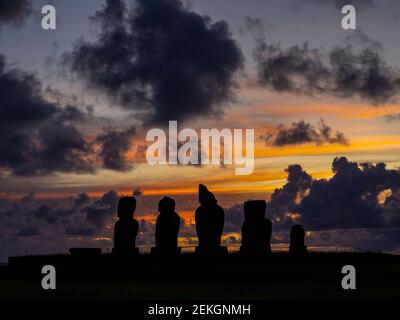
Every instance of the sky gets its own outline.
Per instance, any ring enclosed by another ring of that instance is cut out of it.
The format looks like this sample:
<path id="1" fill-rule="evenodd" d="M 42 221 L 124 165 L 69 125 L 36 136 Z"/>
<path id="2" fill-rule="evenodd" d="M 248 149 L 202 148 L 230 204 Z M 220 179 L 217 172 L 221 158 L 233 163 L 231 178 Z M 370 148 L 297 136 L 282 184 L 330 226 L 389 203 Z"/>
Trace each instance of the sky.
<path id="1" fill-rule="evenodd" d="M 399 102 L 400 74 L 400 46 L 395 33 L 400 26 L 400 4 L 393 0 L 351 0 L 357 11 L 357 30 L 342 30 L 341 25 L 343 1 L 325 0 L 212 0 L 143 0 L 121 1 L 88 0 L 82 1 L 0 0 L 0 262 L 14 255 L 63 252 L 74 246 L 112 248 L 113 226 L 116 220 L 116 205 L 120 196 L 134 194 L 138 201 L 136 217 L 140 222 L 139 244 L 145 251 L 154 244 L 154 227 L 159 200 L 165 195 L 175 198 L 181 219 L 180 244 L 188 249 L 196 245 L 194 222 L 198 183 L 205 183 L 225 210 L 224 243 L 235 248 L 239 245 L 244 201 L 251 199 L 265 199 L 267 203 L 266 217 L 273 221 L 273 249 L 287 248 L 289 226 L 302 223 L 307 231 L 306 243 L 314 250 L 367 250 L 400 253 L 400 154 L 400 109 Z M 168 121 L 177 120 L 179 129 L 250 128 L 255 130 L 255 168 L 250 176 L 238 176 L 231 165 L 166 165 L 150 166 L 145 160 L 146 134 L 152 128 L 168 129 Z M 41 7 L 52 3 L 57 9 L 57 30 L 42 30 Z"/>

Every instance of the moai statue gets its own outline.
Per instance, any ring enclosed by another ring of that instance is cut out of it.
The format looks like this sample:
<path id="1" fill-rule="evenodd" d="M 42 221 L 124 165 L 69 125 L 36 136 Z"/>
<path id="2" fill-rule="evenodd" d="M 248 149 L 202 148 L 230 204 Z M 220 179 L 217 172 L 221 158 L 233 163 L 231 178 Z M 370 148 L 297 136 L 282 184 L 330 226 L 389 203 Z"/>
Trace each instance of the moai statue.
<path id="1" fill-rule="evenodd" d="M 244 205 L 245 219 L 242 228 L 242 239 L 241 254 L 260 255 L 271 253 L 271 246 L 272 224 L 270 220 L 265 217 L 266 204 L 265 200 L 257 200 L 253 201 L 247 201 Z"/>
<path id="2" fill-rule="evenodd" d="M 113 254 L 120 256 L 131 256 L 139 252 L 136 246 L 136 238 L 138 230 L 139 225 L 137 220 L 133 218 L 136 207 L 136 199 L 133 197 L 124 197 L 119 200 L 118 207 L 118 220 L 115 225 L 114 236 L 114 245 Z"/>
<path id="3" fill-rule="evenodd" d="M 289 253 L 295 255 L 302 255 L 307 253 L 307 248 L 304 244 L 305 232 L 302 226 L 300 225 L 295 225 L 291 228 L 290 237 L 290 242 Z"/>
<path id="4" fill-rule="evenodd" d="M 200 205 L 197 209 L 195 214 L 196 228 L 198 239 L 198 246 L 196 249 L 196 253 L 213 254 L 227 253 L 226 247 L 221 247 L 221 238 L 224 226 L 224 209 L 218 205 L 215 196 L 204 185 L 200 184 L 199 187 L 199 201 Z"/>
<path id="5" fill-rule="evenodd" d="M 170 255 L 179 254 L 182 248 L 178 248 L 178 235 L 180 227 L 180 219 L 179 215 L 175 211 L 175 200 L 168 197 L 165 197 L 160 200 L 158 210 L 160 213 L 157 219 L 156 224 L 155 237 L 156 243 L 156 247 L 152 248 L 152 253 L 155 254 L 166 255 Z"/>

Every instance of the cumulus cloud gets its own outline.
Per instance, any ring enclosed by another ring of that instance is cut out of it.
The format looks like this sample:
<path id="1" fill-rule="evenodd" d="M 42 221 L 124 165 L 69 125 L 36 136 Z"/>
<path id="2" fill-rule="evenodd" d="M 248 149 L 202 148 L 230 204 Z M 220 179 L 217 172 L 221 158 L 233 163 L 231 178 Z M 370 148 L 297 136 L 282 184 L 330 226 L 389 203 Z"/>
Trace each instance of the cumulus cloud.
<path id="1" fill-rule="evenodd" d="M 45 90 L 56 100 L 54 101 L 44 95 L 41 83 L 34 75 L 15 68 L 8 68 L 4 56 L 0 54 L 0 172 L 9 172 L 17 176 L 40 176 L 58 173 L 69 173 L 80 174 L 95 173 L 97 169 L 105 168 L 117 171 L 126 171 L 133 167 L 127 163 L 126 154 L 133 145 L 134 128 L 120 129 L 106 129 L 94 138 L 86 137 L 82 128 L 91 121 L 95 120 L 93 107 L 76 105 L 72 104 L 77 99 L 68 99 L 49 89 Z"/>
<path id="2" fill-rule="evenodd" d="M 36 236 L 40 235 L 40 231 L 39 228 L 35 227 L 27 227 L 19 230 L 16 234 L 16 236 L 23 237 L 29 237 Z"/>
<path id="3" fill-rule="evenodd" d="M 3 24 L 20 24 L 27 17 L 31 14 L 32 10 L 32 2 L 29 0 L 0 0 L 0 26 Z"/>
<path id="4" fill-rule="evenodd" d="M 259 138 L 267 144 L 271 144 L 275 146 L 282 147 L 288 145 L 296 145 L 308 143 L 315 143 L 316 145 L 329 144 L 336 144 L 349 145 L 349 141 L 342 132 L 335 132 L 321 119 L 317 128 L 314 126 L 302 120 L 291 124 L 291 126 L 287 127 L 280 125 L 277 132 L 273 134 L 268 132 L 261 136 Z"/>
<path id="5" fill-rule="evenodd" d="M 49 201 L 38 200 L 33 198 L 29 201 L 24 200 L 25 197 L 18 201 L 5 200 L 0 212 L 0 246 L 4 239 L 9 239 L 15 236 L 17 242 L 19 237 L 27 238 L 35 236 L 43 240 L 43 247 L 48 239 L 59 243 L 65 241 L 65 236 L 85 236 L 102 235 L 104 238 L 110 236 L 110 230 L 104 227 L 113 221 L 116 214 L 119 197 L 118 193 L 110 191 L 103 194 L 101 198 L 92 200 L 88 195 L 83 193 L 71 198 L 62 199 L 55 201 L 47 200 Z"/>
<path id="6" fill-rule="evenodd" d="M 400 87 L 400 72 L 398 68 L 387 65 L 376 50 L 368 48 L 356 53 L 352 46 L 334 48 L 327 57 L 315 49 L 310 49 L 307 43 L 301 46 L 297 45 L 286 48 L 282 48 L 280 44 L 269 45 L 264 41 L 258 41 L 254 56 L 258 65 L 258 80 L 261 85 L 278 92 L 289 92 L 310 95 L 329 95 L 342 98 L 360 98 L 374 105 L 378 105 L 396 101 Z"/>
<path id="7" fill-rule="evenodd" d="M 7 261 L 8 256 L 13 256 L 23 254 L 66 253 L 70 247 L 100 247 L 107 248 L 112 247 L 112 239 L 113 229 L 108 227 L 116 220 L 119 195 L 113 191 L 105 192 L 99 199 L 92 199 L 85 193 L 72 197 L 55 200 L 42 200 L 31 197 L 29 201 L 4 199 L 4 202 L 0 208 L 0 262 Z"/>
<path id="8" fill-rule="evenodd" d="M 84 117 L 84 112 L 75 106 L 69 106 L 65 109 L 54 103 L 47 101 L 42 95 L 40 82 L 35 76 L 16 69 L 6 68 L 5 57 L 0 54 L 0 99 L 1 103 L 0 112 L 0 168 L 11 171 L 13 174 L 25 176 L 30 175 L 41 175 L 56 172 L 73 173 L 82 173 L 93 172 L 93 168 L 88 158 L 91 152 L 91 148 L 84 138 L 82 134 L 73 123 L 80 117 Z"/>
<path id="9" fill-rule="evenodd" d="M 360 228 L 386 228 L 399 226 L 400 200 L 399 201 L 400 170 L 388 169 L 384 163 L 373 164 L 367 163 L 358 164 L 350 161 L 344 157 L 334 159 L 332 166 L 333 177 L 329 179 L 314 179 L 298 165 L 288 167 L 288 183 L 273 193 L 266 209 L 273 215 L 275 221 L 286 224 L 297 222 L 304 224 L 306 228 L 314 230 Z"/>
<path id="10" fill-rule="evenodd" d="M 82 205 L 87 203 L 91 200 L 89 195 L 86 193 L 81 193 L 75 198 L 74 199 L 75 206 L 78 207 L 82 206 Z"/>
<path id="11" fill-rule="evenodd" d="M 288 175 L 286 184 L 281 188 L 275 189 L 271 196 L 270 200 L 267 204 L 267 213 L 274 223 L 278 224 L 279 228 L 283 228 L 291 226 L 296 220 L 296 214 L 298 205 L 302 198 L 305 197 L 312 185 L 313 179 L 308 173 L 304 171 L 300 165 L 291 165 L 285 170 Z"/>
<path id="12" fill-rule="evenodd" d="M 238 204 L 231 207 L 227 208 L 224 209 L 225 213 L 225 219 L 224 232 L 235 232 L 239 233 L 241 232 L 241 228 L 244 220 L 244 210 L 243 205 Z"/>
<path id="13" fill-rule="evenodd" d="M 92 223 L 99 228 L 103 227 L 106 223 L 107 219 L 115 215 L 119 199 L 118 193 L 114 191 L 110 191 L 104 194 L 101 199 L 98 200 L 89 206 L 84 207 L 82 210 L 86 214 L 86 218 L 88 222 Z"/>
<path id="14" fill-rule="evenodd" d="M 135 111 L 147 123 L 164 125 L 168 120 L 184 120 L 192 117 L 205 115 L 209 116 L 221 114 L 226 106 L 234 97 L 235 80 L 234 75 L 242 66 L 242 54 L 236 42 L 232 39 L 228 24 L 223 21 L 212 22 L 209 18 L 187 10 L 179 0 L 137 0 L 133 8 L 128 8 L 123 0 L 108 0 L 101 10 L 91 19 L 100 27 L 100 32 L 95 42 L 79 41 L 72 52 L 65 55 L 65 62 L 74 72 L 84 79 L 90 88 L 106 93 L 117 104 L 129 110 Z"/>

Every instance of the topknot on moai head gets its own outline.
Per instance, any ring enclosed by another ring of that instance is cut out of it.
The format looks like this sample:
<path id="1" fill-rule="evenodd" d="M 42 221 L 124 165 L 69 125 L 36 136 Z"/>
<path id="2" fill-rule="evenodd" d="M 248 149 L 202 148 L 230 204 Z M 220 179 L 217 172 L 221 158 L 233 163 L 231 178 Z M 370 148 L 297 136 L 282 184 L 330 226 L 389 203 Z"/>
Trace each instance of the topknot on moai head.
<path id="1" fill-rule="evenodd" d="M 121 219 L 129 219 L 133 218 L 135 210 L 136 210 L 136 199 L 133 197 L 124 197 L 119 200 L 118 207 L 118 217 Z"/>
<path id="2" fill-rule="evenodd" d="M 216 202 L 216 199 L 213 193 L 211 193 L 205 185 L 201 184 L 199 184 L 199 203 L 202 204 L 206 204 Z"/>
<path id="3" fill-rule="evenodd" d="M 264 200 L 252 200 L 244 202 L 244 206 L 245 218 L 248 219 L 257 219 L 264 218 L 265 216 L 266 205 L 266 201 Z"/>
<path id="4" fill-rule="evenodd" d="M 166 196 L 167 197 L 162 198 L 159 203 L 158 210 L 160 212 L 173 212 L 175 211 L 175 207 L 176 205 L 175 200 Z"/>

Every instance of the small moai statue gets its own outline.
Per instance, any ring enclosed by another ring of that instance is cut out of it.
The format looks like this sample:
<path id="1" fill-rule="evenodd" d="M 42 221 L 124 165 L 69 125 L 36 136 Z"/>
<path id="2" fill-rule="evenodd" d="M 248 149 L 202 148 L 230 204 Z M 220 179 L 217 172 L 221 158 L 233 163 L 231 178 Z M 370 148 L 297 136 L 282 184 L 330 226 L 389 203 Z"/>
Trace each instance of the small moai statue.
<path id="1" fill-rule="evenodd" d="M 244 205 L 245 219 L 242 228 L 242 245 L 239 251 L 244 254 L 259 255 L 267 254 L 271 253 L 271 246 L 272 224 L 270 220 L 265 217 L 266 204 L 265 200 L 257 200 L 253 201 L 246 201 Z"/>
<path id="2" fill-rule="evenodd" d="M 203 254 L 223 254 L 227 253 L 227 247 L 221 247 L 221 241 L 224 225 L 224 209 L 218 205 L 214 194 L 209 191 L 205 185 L 199 184 L 199 201 L 200 205 L 197 209 L 195 213 L 196 230 L 198 238 L 198 246 L 196 249 L 196 253 Z"/>
<path id="3" fill-rule="evenodd" d="M 136 209 L 136 199 L 133 197 L 124 197 L 119 200 L 118 207 L 118 220 L 115 225 L 114 236 L 114 248 L 112 252 L 114 254 L 120 256 L 128 257 L 139 253 L 139 251 L 136 247 L 136 238 L 138 231 L 139 226 L 138 222 L 134 217 L 134 213 Z"/>
<path id="4" fill-rule="evenodd" d="M 290 237 L 290 242 L 289 253 L 293 255 L 303 255 L 307 253 L 307 248 L 304 244 L 305 232 L 302 226 L 300 225 L 295 225 L 291 228 Z"/>
<path id="5" fill-rule="evenodd" d="M 175 208 L 176 204 L 174 199 L 167 197 L 165 197 L 160 200 L 158 210 L 160 213 L 156 221 L 155 238 L 156 243 L 156 247 L 152 247 L 152 254 L 163 255 L 175 255 L 181 253 L 181 248 L 178 247 L 178 235 L 180 227 L 180 219 L 179 214 L 175 212 Z"/>

